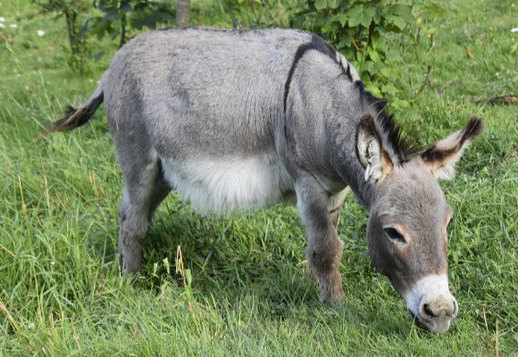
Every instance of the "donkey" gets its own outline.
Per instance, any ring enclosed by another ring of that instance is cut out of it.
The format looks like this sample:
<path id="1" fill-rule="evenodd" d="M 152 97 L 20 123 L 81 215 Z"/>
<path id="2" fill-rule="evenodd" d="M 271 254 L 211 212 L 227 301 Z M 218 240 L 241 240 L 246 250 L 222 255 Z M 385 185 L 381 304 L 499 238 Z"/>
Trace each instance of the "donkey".
<path id="1" fill-rule="evenodd" d="M 121 267 L 128 275 L 139 270 L 143 256 L 139 242 L 146 234 L 153 212 L 171 190 L 176 190 L 199 212 L 228 212 L 255 208 L 295 199 L 307 236 L 307 257 L 320 285 L 320 300 L 325 303 L 340 302 L 344 296 L 339 269 L 343 243 L 337 234 L 341 207 L 350 188 L 369 213 L 367 239 L 372 266 L 389 278 L 394 288 L 405 300 L 409 311 L 417 324 L 434 332 L 446 332 L 458 312 L 458 305 L 449 290 L 447 274 L 447 227 L 454 214 L 436 180 L 453 178 L 455 165 L 466 146 L 484 129 L 481 119 L 471 118 L 465 128 L 454 133 L 419 154 L 384 109 L 385 103 L 366 90 L 356 70 L 341 54 L 316 35 L 301 31 L 282 29 L 252 30 L 219 30 L 204 28 L 158 30 L 137 36 L 117 52 L 95 91 L 83 107 L 70 107 L 63 117 L 48 125 L 48 133 L 73 129 L 86 123 L 103 101 L 125 184 L 120 207 L 120 228 L 118 246 Z"/>

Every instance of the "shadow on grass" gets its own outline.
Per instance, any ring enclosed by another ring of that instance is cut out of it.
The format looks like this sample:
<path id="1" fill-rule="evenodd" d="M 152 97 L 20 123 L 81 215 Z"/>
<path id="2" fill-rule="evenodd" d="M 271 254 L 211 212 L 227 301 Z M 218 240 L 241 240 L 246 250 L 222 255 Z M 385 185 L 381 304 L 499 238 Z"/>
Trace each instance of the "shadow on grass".
<path id="1" fill-rule="evenodd" d="M 180 245 L 185 266 L 191 271 L 195 292 L 204 295 L 222 296 L 230 300 L 238 299 L 245 294 L 253 294 L 272 303 L 299 304 L 313 297 L 318 302 L 318 293 L 316 284 L 309 274 L 304 258 L 305 241 L 299 227 L 289 226 L 294 219 L 293 212 L 278 208 L 251 214 L 239 214 L 235 216 L 215 217 L 202 217 L 193 212 L 187 204 L 173 207 L 169 212 L 159 212 L 146 237 L 142 242 L 144 254 L 144 263 L 141 273 L 150 277 L 154 272 L 158 279 L 171 280 L 183 285 L 182 277 L 174 271 L 178 245 Z M 279 219 L 278 213 L 287 216 L 287 220 L 278 227 L 274 221 Z M 142 283 L 156 286 L 157 282 Z M 171 274 L 167 274 L 166 260 Z"/>
<path id="2" fill-rule="evenodd" d="M 171 284 L 184 291 L 182 276 L 174 270 L 177 256 L 177 246 L 181 247 L 183 262 L 192 275 L 192 290 L 196 301 L 213 301 L 221 315 L 230 309 L 247 310 L 254 309 L 258 318 L 281 320 L 299 319 L 352 326 L 367 330 L 373 329 L 387 335 L 396 334 L 407 335 L 413 327 L 412 322 L 399 298 L 386 279 L 375 273 L 364 254 L 365 242 L 346 241 L 345 255 L 340 268 L 346 297 L 342 304 L 331 306 L 322 304 L 319 300 L 319 287 L 304 258 L 306 244 L 297 212 L 293 209 L 280 206 L 249 214 L 241 213 L 236 215 L 220 217 L 216 216 L 203 217 L 195 213 L 188 204 L 183 204 L 176 196 L 168 199 L 155 215 L 148 232 L 142 242 L 144 257 L 143 265 L 133 287 L 159 295 L 164 284 Z M 113 216 L 113 221 L 104 222 L 103 229 L 94 231 L 91 245 L 102 261 L 116 263 L 118 223 Z M 100 239 L 111 233 L 115 236 L 111 239 Z"/>
<path id="3" fill-rule="evenodd" d="M 344 303 L 333 306 L 323 305 L 319 300 L 319 287 L 304 258 L 305 241 L 296 211 L 290 208 L 276 207 L 255 213 L 221 217 L 203 217 L 193 212 L 191 207 L 174 198 L 156 213 L 148 233 L 142 242 L 144 257 L 142 269 L 135 283 L 135 288 L 147 290 L 158 295 L 163 284 L 171 284 L 183 290 L 183 277 L 175 271 L 175 260 L 177 256 L 177 247 L 180 246 L 185 267 L 192 275 L 192 290 L 196 301 L 212 301 L 223 315 L 231 306 L 243 310 L 255 309 L 259 318 L 282 320 L 299 319 L 320 320 L 330 323 L 352 324 L 366 329 L 374 328 L 387 334 L 400 333 L 405 336 L 411 330 L 412 323 L 399 299 L 387 282 L 378 283 L 382 278 L 373 271 L 367 259 L 355 250 L 352 257 L 347 257 L 347 265 L 341 267 L 346 295 Z M 116 251 L 116 247 L 107 246 L 106 251 Z"/>

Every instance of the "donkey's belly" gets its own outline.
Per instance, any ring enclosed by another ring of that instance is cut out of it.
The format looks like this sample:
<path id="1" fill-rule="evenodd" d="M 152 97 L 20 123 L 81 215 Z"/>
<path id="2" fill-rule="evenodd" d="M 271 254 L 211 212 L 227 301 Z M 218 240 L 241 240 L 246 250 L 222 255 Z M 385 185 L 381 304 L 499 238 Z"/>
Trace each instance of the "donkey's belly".
<path id="1" fill-rule="evenodd" d="M 294 190 L 293 180 L 279 161 L 275 153 L 268 154 L 264 153 L 259 155 L 244 158 L 236 156 L 232 157 L 193 159 L 181 162 L 166 158 L 162 158 L 164 176 L 171 186 L 181 194 L 184 200 L 190 202 L 196 211 L 203 213 L 214 212 L 224 213 L 239 210 L 244 210 L 267 206 L 277 203 L 288 193 Z"/>

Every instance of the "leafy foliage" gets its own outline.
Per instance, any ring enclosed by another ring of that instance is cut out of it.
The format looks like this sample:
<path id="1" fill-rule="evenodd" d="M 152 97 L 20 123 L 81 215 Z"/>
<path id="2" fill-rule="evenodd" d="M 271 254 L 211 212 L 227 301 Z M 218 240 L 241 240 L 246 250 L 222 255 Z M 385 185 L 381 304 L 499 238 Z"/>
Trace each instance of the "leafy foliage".
<path id="1" fill-rule="evenodd" d="M 171 7 L 171 1 L 129 0 L 94 0 L 94 6 L 103 12 L 104 16 L 96 16 L 89 19 L 83 27 L 82 32 L 88 30 L 95 34 L 100 38 L 107 34 L 113 38 L 120 37 L 119 45 L 122 46 L 127 40 L 128 36 L 127 32 L 128 26 L 133 29 L 141 30 L 145 27 L 152 29 L 156 28 L 158 24 L 167 23 L 174 23 L 174 11 Z"/>
<path id="2" fill-rule="evenodd" d="M 230 16 L 232 27 L 237 28 L 253 28 L 278 27 L 283 25 L 283 13 L 289 8 L 291 8 L 296 1 L 291 0 L 283 2 L 282 6 L 278 0 L 222 0 L 221 4 L 227 15 L 226 17 Z"/>
<path id="3" fill-rule="evenodd" d="M 80 14 L 89 9 L 90 5 L 88 0 L 33 0 L 33 2 L 40 6 L 44 13 L 55 13 L 59 16 L 63 16 L 66 22 L 70 49 L 72 54 L 69 60 L 70 65 L 81 73 L 83 70 L 84 60 L 84 56 L 87 51 L 86 48 L 86 42 L 80 31 L 80 22 L 79 20 Z"/>
<path id="4" fill-rule="evenodd" d="M 387 64 L 389 57 L 389 48 L 382 37 L 387 33 L 394 33 L 408 35 L 411 29 L 416 23 L 416 18 L 412 12 L 412 7 L 410 2 L 391 0 L 351 0 L 347 1 L 329 0 L 307 0 L 307 9 L 294 19 L 295 24 L 301 25 L 312 31 L 320 34 L 346 56 L 349 60 L 353 61 L 357 70 L 371 91 L 378 95 L 382 94 L 390 96 L 395 95 L 395 88 L 389 84 L 392 70 Z M 381 83 L 381 91 L 378 89 Z M 373 86 L 374 82 L 378 86 Z"/>
<path id="5" fill-rule="evenodd" d="M 399 46 L 403 43 L 418 44 L 421 35 L 420 28 L 426 25 L 423 16 L 435 11 L 434 7 L 441 8 L 442 0 L 428 0 L 415 2 L 391 0 L 351 0 L 347 1 L 329 0 L 307 0 L 305 9 L 293 18 L 294 25 L 318 33 L 345 55 L 352 62 L 370 91 L 379 96 L 394 98 L 397 94 L 397 89 L 394 83 L 394 78 L 398 76 L 394 63 L 401 58 L 401 50 Z M 396 106 L 405 107 L 409 105 L 407 101 L 399 99 L 395 101 Z"/>

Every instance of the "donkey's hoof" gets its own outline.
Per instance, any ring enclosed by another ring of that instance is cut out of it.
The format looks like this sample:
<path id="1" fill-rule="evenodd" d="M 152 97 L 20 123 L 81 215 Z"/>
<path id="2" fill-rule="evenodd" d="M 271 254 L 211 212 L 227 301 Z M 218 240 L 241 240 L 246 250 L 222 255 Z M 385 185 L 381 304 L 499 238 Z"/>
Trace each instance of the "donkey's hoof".
<path id="1" fill-rule="evenodd" d="M 119 273 L 125 277 L 131 277 L 133 276 L 140 270 L 141 266 L 141 259 L 134 259 L 132 260 L 126 259 L 122 255 L 119 257 L 118 268 Z"/>
<path id="2" fill-rule="evenodd" d="M 320 301 L 325 304 L 332 305 L 336 305 L 342 303 L 344 299 L 344 293 L 342 287 L 334 289 L 335 290 L 331 292 L 329 291 L 322 291 L 320 297 Z"/>

